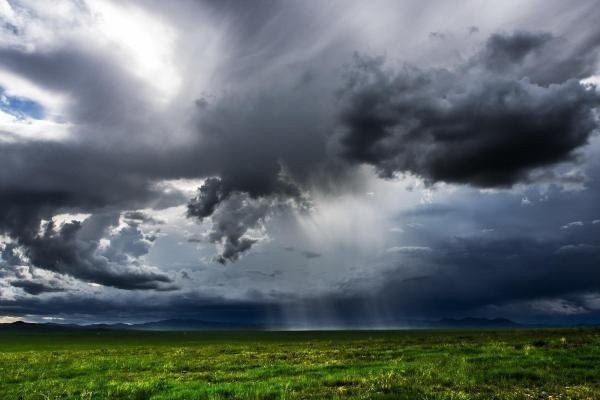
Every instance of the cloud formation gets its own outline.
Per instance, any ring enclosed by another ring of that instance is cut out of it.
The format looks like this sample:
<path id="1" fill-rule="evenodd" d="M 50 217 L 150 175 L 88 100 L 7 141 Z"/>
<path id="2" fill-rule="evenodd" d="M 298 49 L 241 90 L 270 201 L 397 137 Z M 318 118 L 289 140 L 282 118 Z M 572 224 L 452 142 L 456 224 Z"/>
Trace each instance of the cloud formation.
<path id="1" fill-rule="evenodd" d="M 216 230 L 209 239 L 218 244 L 224 237 L 227 256 L 219 258 L 220 262 L 234 261 L 255 242 L 251 239 L 241 239 L 247 225 L 254 228 L 266 215 L 265 205 L 274 197 L 296 199 L 309 189 L 307 182 L 313 185 L 335 173 L 336 166 L 328 161 L 326 149 L 337 148 L 339 162 L 374 164 L 381 177 L 389 178 L 402 173 L 411 173 L 433 182 L 464 183 L 480 187 L 505 187 L 534 180 L 532 173 L 538 169 L 576 159 L 576 150 L 586 144 L 597 127 L 597 115 L 594 111 L 600 103 L 600 92 L 581 83 L 579 79 L 591 70 L 593 58 L 586 55 L 588 65 L 570 64 L 560 56 L 582 59 L 563 49 L 566 45 L 550 34 L 519 31 L 512 34 L 495 34 L 489 37 L 481 50 L 462 64 L 450 69 L 427 69 L 405 65 L 398 71 L 387 69 L 382 57 L 357 56 L 345 73 L 345 83 L 338 91 L 338 111 L 340 127 L 331 126 L 331 131 L 342 130 L 336 135 L 319 131 L 313 126 L 306 127 L 306 121 L 314 122 L 321 115 L 314 110 L 309 114 L 289 111 L 288 102 L 302 108 L 305 94 L 287 92 L 245 99 L 252 102 L 252 107 L 235 99 L 225 98 L 210 112 L 204 102 L 200 130 L 207 135 L 209 154 L 220 154 L 229 162 L 214 169 L 219 178 L 208 179 L 188 206 L 188 215 L 203 219 L 211 217 L 219 205 L 234 191 L 263 199 L 263 208 L 247 207 L 247 213 L 238 206 L 223 222 L 223 212 L 213 219 Z M 546 66 L 550 61 L 560 69 L 552 75 Z M 598 51 L 595 43 L 589 43 L 586 54 Z M 230 235 L 223 229 L 237 224 L 236 232 Z M 280 179 L 283 169 L 292 178 L 287 181 Z M 290 144 L 302 139 L 302 147 L 291 148 Z M 319 176 L 311 169 L 325 167 Z M 243 139 L 247 134 L 255 139 L 250 143 Z M 284 142 L 278 132 L 287 132 Z M 306 142 L 315 133 L 315 142 Z"/>
<path id="2" fill-rule="evenodd" d="M 68 275 L 84 281 L 125 289 L 156 289 L 167 288 L 172 279 L 156 269 L 145 267 L 139 263 L 138 258 L 147 253 L 149 245 L 138 229 L 130 226 L 121 228 L 116 235 L 111 236 L 109 245 L 102 248 L 99 241 L 106 235 L 108 229 L 118 224 L 118 214 L 101 215 L 97 213 L 81 222 L 75 221 L 64 223 L 58 228 L 52 220 L 47 221 L 44 226 L 38 227 L 42 232 L 21 231 L 16 237 L 16 243 L 23 256 L 16 260 L 13 247 L 5 260 L 12 263 L 16 261 L 23 262 L 42 269 Z"/>
<path id="3" fill-rule="evenodd" d="M 424 9 L 418 1 L 340 2 L 227 1 L 163 2 L 67 1 L 55 8 L 33 1 L 0 2 L 0 313 L 108 315 L 114 311 L 184 315 L 246 312 L 254 318 L 293 321 L 393 320 L 401 315 L 552 313 L 559 309 L 598 311 L 593 299 L 600 290 L 591 262 L 596 262 L 600 166 L 598 161 L 599 57 L 598 6 L 593 2 L 510 3 L 477 11 L 483 15 L 473 21 L 472 4 L 437 2 Z"/>
<path id="4" fill-rule="evenodd" d="M 451 69 L 427 69 L 406 65 L 396 72 L 385 67 L 384 58 L 357 56 L 347 73 L 347 83 L 340 93 L 341 112 L 340 119 L 345 128 L 339 139 L 341 153 L 348 160 L 373 164 L 381 176 L 389 178 L 399 173 L 412 173 L 432 182 L 464 183 L 482 187 L 502 187 L 529 180 L 534 169 L 574 159 L 576 150 L 587 143 L 589 138 L 597 129 L 597 115 L 594 111 L 600 103 L 600 92 L 585 87 L 579 80 L 582 76 L 581 69 L 591 70 L 593 58 L 588 56 L 588 65 L 581 65 L 577 60 L 549 59 L 552 55 L 564 56 L 548 43 L 554 40 L 551 35 L 517 32 L 509 35 L 495 34 L 490 37 L 481 51 L 463 64 Z M 598 54 L 598 45 L 590 43 L 587 53 Z M 560 71 L 548 71 L 548 64 L 558 67 Z"/>

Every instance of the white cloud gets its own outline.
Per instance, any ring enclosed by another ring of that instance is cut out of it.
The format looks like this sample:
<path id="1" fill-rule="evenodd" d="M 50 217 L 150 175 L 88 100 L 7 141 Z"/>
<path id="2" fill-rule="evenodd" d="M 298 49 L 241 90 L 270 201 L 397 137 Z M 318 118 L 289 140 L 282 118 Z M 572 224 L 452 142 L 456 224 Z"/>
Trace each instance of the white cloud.
<path id="1" fill-rule="evenodd" d="M 59 123 L 49 120 L 41 120 L 30 118 L 20 118 L 0 110 L 0 142 L 14 142 L 26 140 L 48 140 L 59 141 L 67 139 L 70 135 L 71 124 L 63 123 Z"/>
<path id="2" fill-rule="evenodd" d="M 584 225 L 582 221 L 572 221 L 574 222 L 570 222 L 562 226 L 561 229 L 569 229 L 577 227 L 580 227 Z"/>
<path id="3" fill-rule="evenodd" d="M 96 40 L 107 41 L 129 69 L 159 91 L 161 100 L 168 101 L 176 95 L 181 83 L 181 78 L 176 66 L 174 56 L 174 43 L 177 37 L 177 33 L 175 29 L 166 24 L 164 20 L 134 5 L 102 0 L 89 0 L 87 3 L 94 18 L 95 25 L 91 28 L 97 32 Z"/>
<path id="4" fill-rule="evenodd" d="M 5 89 L 5 93 L 9 96 L 26 98 L 39 104 L 43 107 L 47 119 L 53 120 L 60 119 L 67 100 L 65 96 L 59 93 L 41 87 L 26 79 L 16 74 L 0 68 L 0 86 Z"/>

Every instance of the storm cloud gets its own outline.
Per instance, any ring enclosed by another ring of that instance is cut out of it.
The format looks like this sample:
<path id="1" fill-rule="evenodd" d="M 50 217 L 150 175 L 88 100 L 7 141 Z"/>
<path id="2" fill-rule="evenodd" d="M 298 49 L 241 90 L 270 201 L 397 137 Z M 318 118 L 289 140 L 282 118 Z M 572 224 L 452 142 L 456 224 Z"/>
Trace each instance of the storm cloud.
<path id="1" fill-rule="evenodd" d="M 419 2 L 335 2 L 231 1 L 163 2 L 66 1 L 58 11 L 34 2 L 0 2 L 0 315 L 111 315 L 218 317 L 219 312 L 275 325 L 393 324 L 403 317 L 559 315 L 561 305 L 594 316 L 600 283 L 593 267 L 598 261 L 597 229 L 600 173 L 598 132 L 600 93 L 598 9 L 594 1 L 508 3 L 500 9 L 476 6 L 483 16 L 471 18 L 474 5 L 435 2 L 425 9 Z"/>
<path id="2" fill-rule="evenodd" d="M 351 161 L 373 164 L 384 178 L 400 173 L 412 173 L 432 182 L 464 183 L 482 187 L 510 186 L 528 180 L 533 169 L 574 160 L 576 150 L 587 143 L 589 138 L 597 129 L 598 116 L 595 112 L 600 100 L 599 92 L 582 84 L 578 58 L 572 59 L 572 68 L 554 75 L 555 81 L 540 84 L 547 77 L 539 76 L 538 67 L 544 67 L 542 74 L 546 72 L 549 53 L 557 51 L 550 44 L 552 35 L 518 32 L 510 35 L 495 34 L 488 39 L 483 50 L 465 63 L 450 69 L 427 69 L 406 65 L 397 71 L 386 68 L 383 58 L 358 56 L 348 71 L 347 85 L 340 92 L 341 113 L 339 117 L 345 128 L 339 139 L 342 155 Z M 597 53 L 599 47 L 594 43 L 586 52 Z M 563 66 L 566 61 L 559 59 L 550 64 Z"/>
<path id="3" fill-rule="evenodd" d="M 27 231 L 18 232 L 16 244 L 22 249 L 23 259 L 14 260 L 14 255 L 6 260 L 27 262 L 36 267 L 50 271 L 75 277 L 81 280 L 124 289 L 158 289 L 171 282 L 170 278 L 157 270 L 139 265 L 136 259 L 148 252 L 148 245 L 136 228 L 126 227 L 111 237 L 110 245 L 100 249 L 100 239 L 105 235 L 108 228 L 115 226 L 118 222 L 118 215 L 94 215 L 81 222 L 77 221 L 67 222 L 57 228 L 52 220 L 46 222 L 44 226 L 38 227 L 43 232 L 34 234 Z M 23 288 L 29 287 L 21 284 Z"/>
<path id="4" fill-rule="evenodd" d="M 65 290 L 64 288 L 54 286 L 50 285 L 45 282 L 34 281 L 24 280 L 17 280 L 11 282 L 11 286 L 15 287 L 20 288 L 27 293 L 33 295 L 38 295 L 42 293 L 61 292 Z"/>
<path id="5" fill-rule="evenodd" d="M 533 180 L 532 172 L 558 163 L 576 160 L 576 150 L 585 145 L 597 128 L 598 117 L 595 111 L 600 101 L 600 92 L 578 81 L 591 69 L 593 58 L 587 56 L 588 65 L 582 67 L 575 56 L 559 47 L 567 45 L 549 34 L 519 31 L 512 34 L 494 34 L 487 39 L 482 49 L 462 64 L 446 69 L 424 69 L 406 64 L 397 72 L 386 67 L 384 58 L 356 55 L 345 71 L 343 85 L 338 90 L 337 112 L 340 126 L 332 125 L 329 132 L 319 132 L 317 126 L 306 126 L 307 121 L 314 123 L 320 116 L 317 110 L 303 116 L 304 109 L 292 113 L 285 104 L 291 101 L 302 107 L 303 94 L 286 92 L 283 99 L 267 94 L 255 101 L 251 109 L 236 100 L 224 99 L 201 119 L 202 131 L 208 134 L 209 154 L 221 154 L 229 161 L 215 171 L 223 179 L 211 178 L 199 189 L 198 196 L 188 204 L 188 215 L 203 219 L 213 215 L 221 202 L 226 203 L 230 192 L 235 191 L 263 200 L 263 208 L 247 207 L 247 214 L 238 205 L 225 222 L 220 214 L 215 220 L 216 229 L 209 238 L 217 244 L 224 238 L 227 255 L 219 258 L 220 262 L 234 260 L 253 245 L 254 239 L 241 239 L 246 229 L 254 227 L 267 213 L 264 199 L 284 196 L 296 200 L 320 179 L 334 176 L 336 167 L 330 160 L 338 156 L 338 162 L 373 164 L 383 178 L 392 178 L 397 174 L 412 173 L 430 182 L 464 183 L 480 187 L 505 187 Z M 560 69 L 553 75 L 548 75 L 548 62 Z M 596 43 L 590 43 L 585 53 L 597 53 Z M 251 144 L 241 139 L 251 133 L 256 141 Z M 236 218 L 236 232 L 226 233 L 225 225 L 231 229 Z M 560 58 L 548 60 L 553 57 L 572 57 L 573 65 Z M 281 180 L 283 170 L 287 173 L 288 181 Z M 281 129 L 288 133 L 282 142 Z M 320 175 L 313 170 L 324 168 Z M 254 125 L 255 119 L 260 119 L 260 125 Z M 302 145 L 293 142 L 302 139 Z"/>

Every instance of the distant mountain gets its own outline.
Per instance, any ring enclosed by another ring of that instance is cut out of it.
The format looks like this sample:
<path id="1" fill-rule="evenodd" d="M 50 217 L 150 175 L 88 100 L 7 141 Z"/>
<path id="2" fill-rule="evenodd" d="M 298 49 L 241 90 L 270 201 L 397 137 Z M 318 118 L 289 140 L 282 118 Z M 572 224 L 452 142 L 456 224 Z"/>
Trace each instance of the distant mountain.
<path id="1" fill-rule="evenodd" d="M 16 321 L 16 322 L 0 324 L 0 331 L 10 331 L 33 332 L 44 332 L 51 331 L 60 330 L 68 328 L 78 328 L 78 325 L 55 324 L 47 323 L 32 323 L 21 321 Z"/>
<path id="2" fill-rule="evenodd" d="M 0 324 L 0 331 L 24 331 L 39 332 L 74 329 L 87 330 L 134 330 L 157 331 L 197 331 L 220 330 L 257 330 L 266 328 L 256 324 L 245 324 L 221 322 L 197 320 L 193 319 L 170 319 L 164 320 L 134 324 L 117 323 L 113 324 L 93 324 L 85 325 L 67 324 L 45 323 L 30 323 L 21 321 L 17 321 L 12 323 Z"/>
<path id="3" fill-rule="evenodd" d="M 44 332 L 65 329 L 98 330 L 133 330 L 156 331 L 199 331 L 222 330 L 262 330 L 270 328 L 259 324 L 247 324 L 189 319 L 168 319 L 157 321 L 133 324 L 116 323 L 112 324 L 96 324 L 86 325 L 43 323 L 30 323 L 19 321 L 6 324 L 0 324 L 0 331 L 6 331 L 10 330 L 19 331 Z M 516 328 L 525 326 L 504 318 L 489 319 L 481 318 L 446 319 L 436 320 L 413 320 L 399 321 L 393 325 L 411 329 L 439 329 Z M 340 329 L 353 329 L 352 325 Z M 365 329 L 363 325 L 360 329 Z M 287 327 L 278 327 L 284 329 Z"/>
<path id="4" fill-rule="evenodd" d="M 126 329 L 137 330 L 162 330 L 179 331 L 202 330 L 222 330 L 245 329 L 262 329 L 262 326 L 254 324 L 244 324 L 223 322 L 207 321 L 191 319 L 169 319 L 159 321 L 136 324 L 129 325 Z"/>

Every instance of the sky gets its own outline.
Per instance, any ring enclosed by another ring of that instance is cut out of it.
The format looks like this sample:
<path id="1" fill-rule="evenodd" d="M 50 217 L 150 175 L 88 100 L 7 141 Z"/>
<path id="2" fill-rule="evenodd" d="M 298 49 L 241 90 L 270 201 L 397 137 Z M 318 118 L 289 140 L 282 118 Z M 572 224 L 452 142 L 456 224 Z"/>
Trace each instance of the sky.
<path id="1" fill-rule="evenodd" d="M 512 319 L 519 322 L 568 324 L 600 321 L 600 8 L 597 1 L 430 1 L 331 1 L 221 0 L 135 1 L 86 0 L 68 1 L 0 0 L 0 322 L 137 322 L 173 318 L 187 318 L 294 328 L 331 327 L 402 327 L 406 321 L 472 317 Z"/>

